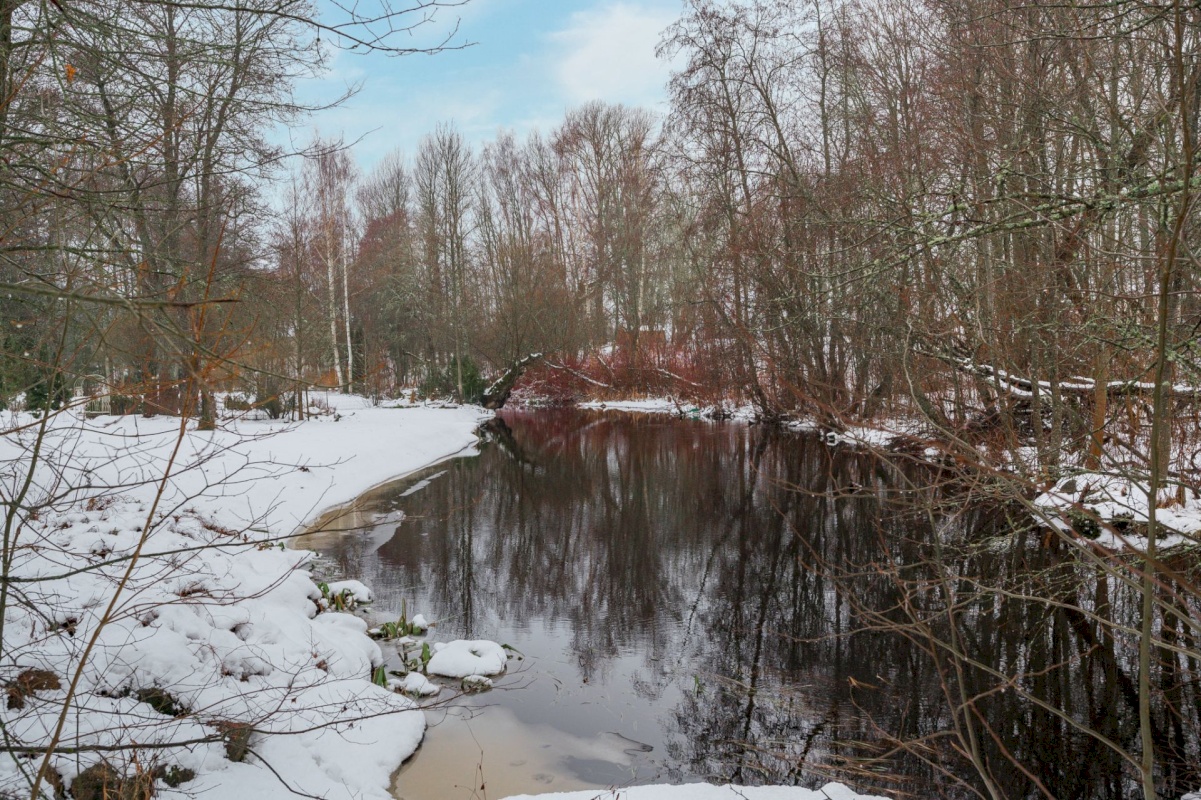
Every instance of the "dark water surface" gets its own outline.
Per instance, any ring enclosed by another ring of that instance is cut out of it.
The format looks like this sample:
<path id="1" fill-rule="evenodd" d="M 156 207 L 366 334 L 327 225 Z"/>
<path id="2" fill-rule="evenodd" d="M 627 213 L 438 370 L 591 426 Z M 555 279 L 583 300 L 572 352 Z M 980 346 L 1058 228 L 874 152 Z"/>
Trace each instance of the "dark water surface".
<path id="1" fill-rule="evenodd" d="M 904 543 L 947 534 L 939 520 L 904 502 L 903 472 L 872 457 L 764 426 L 686 422 L 657 417 L 574 411 L 504 412 L 475 457 L 455 459 L 370 494 L 343 523 L 363 530 L 305 541 L 329 559 L 328 572 L 361 579 L 374 589 L 376 614 L 394 618 L 403 605 L 438 622 L 430 639 L 488 638 L 522 652 L 493 691 L 435 707 L 425 745 L 397 776 L 397 797 L 422 800 L 694 780 L 819 785 L 832 776 L 863 789 L 965 797 L 979 781 L 937 734 L 953 725 L 945 699 L 946 678 L 912 637 L 853 629 L 852 608 L 865 603 L 884 610 L 899 603 L 894 579 L 870 565 L 916 559 Z M 1118 740 L 1130 737 L 1120 653 L 1093 665 L 1096 637 L 1017 605 L 983 610 L 969 646 L 991 664 L 1030 662 L 1023 670 L 1036 672 L 1039 658 L 1070 665 L 1042 676 L 1042 691 L 1081 705 Z M 1127 789 L 1117 757 L 1057 718 L 999 694 L 981 705 L 1006 747 L 1036 772 L 1026 776 L 993 751 L 995 780 L 1009 797 L 1036 796 L 1039 780 L 1058 797 L 1121 797 Z M 997 574 L 1027 568 L 1038 543 L 1012 537 L 963 557 L 963 574 Z M 953 521 L 955 531 L 993 531 L 998 523 L 986 515 L 960 514 Z M 862 565 L 860 577 L 833 582 L 820 564 Z M 895 741 L 933 735 L 924 751 L 889 755 Z"/>

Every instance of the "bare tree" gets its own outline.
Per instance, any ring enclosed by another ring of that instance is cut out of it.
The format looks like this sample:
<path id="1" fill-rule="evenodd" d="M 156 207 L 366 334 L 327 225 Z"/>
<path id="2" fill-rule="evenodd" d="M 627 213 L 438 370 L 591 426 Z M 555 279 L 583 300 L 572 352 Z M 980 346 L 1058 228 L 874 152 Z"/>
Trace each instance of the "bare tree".
<path id="1" fill-rule="evenodd" d="M 475 159 L 462 135 L 451 125 L 443 124 L 420 142 L 413 173 L 424 266 L 430 299 L 438 311 L 439 322 L 445 326 L 445 344 L 432 346 L 436 356 L 449 355 L 459 399 L 464 399 L 464 360 L 467 356 L 467 314 L 471 306 L 468 239 L 472 229 L 471 209 L 476 171 Z M 443 298 L 449 299 L 449 307 L 444 307 Z"/>
<path id="2" fill-rule="evenodd" d="M 329 344 L 337 384 L 344 392 L 351 384 L 353 359 L 349 334 L 348 253 L 350 230 L 350 199 L 354 177 L 350 157 L 343 149 L 323 144 L 319 152 L 310 162 L 309 183 L 313 192 L 315 222 L 320 233 L 319 246 L 320 258 L 326 269 L 326 313 L 329 330 Z M 340 312 L 344 315 L 347 346 L 344 371 L 338 321 Z"/>

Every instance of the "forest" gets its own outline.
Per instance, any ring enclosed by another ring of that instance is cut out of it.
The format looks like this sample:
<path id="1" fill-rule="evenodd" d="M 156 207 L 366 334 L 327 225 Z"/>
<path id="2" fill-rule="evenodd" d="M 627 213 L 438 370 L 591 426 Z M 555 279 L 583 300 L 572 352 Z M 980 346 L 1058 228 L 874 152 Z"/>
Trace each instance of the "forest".
<path id="1" fill-rule="evenodd" d="M 6 204 L 3 395 L 46 404 L 81 376 L 94 375 L 120 395 L 179 409 L 179 383 L 191 375 L 206 419 L 216 389 L 242 389 L 254 402 L 282 404 L 304 386 L 336 386 L 392 397 L 404 386 L 477 400 L 488 381 L 531 354 L 544 354 L 524 384 L 544 399 L 660 394 L 751 403 L 762 416 L 810 415 L 834 426 L 886 416 L 921 416 L 953 438 L 989 438 L 1002 450 L 1032 435 L 1040 467 L 1051 473 L 1064 452 L 1096 459 L 1107 441 L 1137 447 L 1157 386 L 1172 409 L 1159 437 L 1162 453 L 1191 446 L 1196 370 L 1192 210 L 1199 21 L 1190 7 L 1138 2 L 1070 5 L 914 2 L 698 2 L 662 35 L 661 51 L 683 65 L 671 81 L 669 115 L 596 102 L 569 111 L 557 128 L 472 146 L 450 121 L 429 132 L 415 154 L 394 153 L 363 174 L 348 148 L 317 139 L 296 158 L 268 138 L 269 125 L 303 116 L 288 82 L 320 65 L 323 50 L 273 5 L 238 11 L 147 2 L 120 11 L 80 5 L 77 18 L 14 4 L 3 76 L 11 89 L 3 120 Z M 62 31 L 48 40 L 15 35 L 44 29 Z"/>
<path id="2" fill-rule="evenodd" d="M 409 56 L 469 45 L 455 32 L 431 47 L 411 48 L 405 35 L 462 3 L 415 0 L 407 7 L 320 9 L 301 0 L 133 0 L 129 2 L 0 0 L 0 402 L 8 410 L 5 437 L 22 435 L 73 404 L 93 415 L 185 420 L 214 432 L 231 411 L 299 422 L 314 412 L 314 393 L 529 408 L 664 397 L 714 416 L 809 427 L 833 438 L 887 428 L 892 459 L 934 467 L 946 493 L 912 500 L 928 513 L 983 502 L 1045 522 L 1047 550 L 1087 585 L 959 573 L 923 533 L 919 575 L 889 563 L 821 564 L 845 589 L 872 573 L 897 585 L 897 606 L 853 609 L 862 623 L 924 642 L 943 679 L 954 752 L 978 774 L 975 795 L 1001 800 L 995 765 L 1023 763 L 992 741 L 976 702 L 1020 683 L 998 666 L 972 663 L 958 626 L 1020 599 L 1072 628 L 1073 650 L 1051 658 L 1121 682 L 1127 720 L 1090 694 L 1091 719 L 1080 723 L 1071 686 L 1053 701 L 1039 688 L 1020 696 L 1118 759 L 1140 797 L 1178 797 L 1198 779 L 1201 483 L 1201 215 L 1201 7 L 1181 0 L 683 0 L 679 19 L 662 33 L 658 54 L 674 63 L 666 112 L 598 101 L 567 109 L 556 125 L 475 143 L 450 118 L 425 134 L 417 148 L 360 168 L 353 143 L 318 136 L 288 145 L 322 104 L 302 100 L 297 86 L 327 68 L 335 50 Z M 7 605 L 18 535 L 80 484 L 38 505 L 27 499 L 43 439 L 4 459 L 3 609 Z M 925 627 L 944 613 L 947 629 Z"/>

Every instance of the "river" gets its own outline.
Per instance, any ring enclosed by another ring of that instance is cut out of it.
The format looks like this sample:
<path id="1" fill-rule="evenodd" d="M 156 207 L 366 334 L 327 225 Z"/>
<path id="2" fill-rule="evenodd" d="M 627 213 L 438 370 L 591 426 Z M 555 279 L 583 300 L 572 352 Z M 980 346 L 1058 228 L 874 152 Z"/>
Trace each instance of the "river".
<path id="1" fill-rule="evenodd" d="M 1130 785 L 1120 757 L 1074 724 L 1027 701 L 1044 698 L 1118 742 L 1133 742 L 1128 653 L 1072 614 L 954 580 L 974 575 L 1065 580 L 1060 599 L 1095 608 L 1097 585 L 1037 531 L 1018 526 L 996 510 L 960 508 L 927 467 L 894 463 L 769 426 L 682 421 L 657 416 L 567 410 L 504 412 L 488 429 L 477 456 L 457 458 L 371 492 L 303 544 L 322 554 L 329 577 L 358 577 L 375 590 L 374 612 L 383 620 L 405 608 L 437 621 L 430 639 L 488 638 L 519 652 L 492 692 L 430 703 L 427 742 L 398 774 L 394 794 L 404 800 L 499 797 L 512 793 L 696 780 L 815 785 L 832 778 L 881 792 L 966 797 L 983 785 L 962 749 L 963 721 L 950 711 L 962 697 L 975 697 L 976 745 L 993 781 L 1008 797 L 1039 796 L 1039 784 L 1056 797 L 1123 797 Z M 959 592 L 958 645 L 987 667 L 965 673 L 939 651 L 948 629 L 938 618 L 948 592 Z M 1174 784 L 1198 779 L 1187 762 L 1197 743 L 1195 730 L 1164 746 Z M 932 572 L 930 543 L 937 545 L 939 570 Z M 1000 689 L 1007 679 L 1028 694 Z"/>

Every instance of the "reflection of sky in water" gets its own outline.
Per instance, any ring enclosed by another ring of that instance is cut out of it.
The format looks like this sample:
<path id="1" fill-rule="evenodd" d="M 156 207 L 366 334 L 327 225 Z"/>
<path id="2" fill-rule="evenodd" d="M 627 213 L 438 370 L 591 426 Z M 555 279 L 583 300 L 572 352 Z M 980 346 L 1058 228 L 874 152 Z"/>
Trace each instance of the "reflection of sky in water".
<path id="1" fill-rule="evenodd" d="M 428 740 L 399 776 L 405 800 L 424 800 L 701 779 L 723 782 L 819 784 L 839 774 L 840 761 L 865 752 L 853 742 L 880 738 L 880 732 L 942 730 L 948 725 L 936 675 L 918 652 L 899 637 L 851 631 L 848 599 L 831 580 L 806 566 L 819 557 L 832 564 L 919 563 L 927 522 L 912 506 L 889 505 L 899 472 L 871 457 L 764 426 L 678 422 L 662 418 L 569 411 L 508 413 L 476 457 L 456 459 L 374 492 L 334 525 L 361 532 L 319 536 L 300 544 L 323 552 L 329 572 L 361 579 L 375 590 L 377 619 L 395 618 L 402 606 L 437 622 L 432 639 L 490 638 L 524 653 L 492 692 L 453 701 L 453 714 L 431 709 Z M 1017 752 L 1058 752 L 1044 780 L 1085 780 L 1103 788 L 1105 778 L 1070 732 L 1030 718 L 1009 693 L 993 697 Z M 1013 602 L 1003 609 L 1013 620 L 974 632 L 983 662 L 998 662 L 1025 645 L 1029 615 Z M 896 758 L 885 767 L 903 778 L 897 783 L 857 778 L 861 789 L 927 788 L 940 780 L 935 769 L 918 759 Z M 994 577 L 1014 568 L 1009 548 L 967 549 L 962 570 Z M 895 585 L 869 570 L 852 587 L 856 601 L 882 608 L 896 604 Z M 1026 778 L 1011 770 L 1007 793 L 1022 796 Z M 1062 648 L 1081 647 L 1066 625 Z M 1086 771 L 1062 778 L 1064 764 Z"/>
<path id="2" fill-rule="evenodd" d="M 425 744 L 398 774 L 394 794 L 403 800 L 418 800 L 477 796 L 481 784 L 485 785 L 488 798 L 538 791 L 586 789 L 629 784 L 636 772 L 637 745 L 615 734 L 605 733 L 590 737 L 574 736 L 547 724 L 529 724 L 518 719 L 511 708 L 499 705 L 456 707 L 426 711 L 431 724 Z"/>
<path id="3" fill-rule="evenodd" d="M 493 443 L 475 457 L 444 464 L 377 491 L 329 527 L 361 531 L 314 538 L 304 543 L 333 559 L 332 572 L 360 577 L 376 591 L 375 613 L 383 621 L 402 607 L 439 621 L 433 638 L 492 638 L 525 654 L 491 693 L 455 702 L 486 707 L 468 722 L 457 712 L 433 727 L 420 753 L 404 770 L 402 797 L 444 797 L 446 772 L 480 741 L 492 750 L 538 753 L 536 770 L 505 766 L 528 782 L 513 784 L 513 792 L 548 786 L 589 788 L 701 777 L 669 756 L 668 740 L 675 735 L 672 711 L 705 673 L 700 664 L 689 663 L 694 649 L 712 638 L 703 630 L 704 588 L 712 582 L 703 573 L 716 514 L 698 519 L 704 504 L 679 501 L 694 490 L 673 454 L 692 455 L 698 445 L 686 434 L 665 451 L 612 441 L 591 449 L 580 438 L 613 435 L 612 419 L 597 415 L 584 425 L 535 431 L 536 436 Z M 722 449 L 748 434 L 744 426 L 695 426 L 692 431 L 718 436 Z M 660 433 L 687 429 L 654 425 Z M 651 459 L 631 469 L 640 453 Z M 494 767 L 516 760 L 496 757 Z M 431 793 L 420 793 L 428 776 Z M 489 795 L 503 796 L 493 783 Z M 471 775 L 457 781 L 468 787 Z"/>

